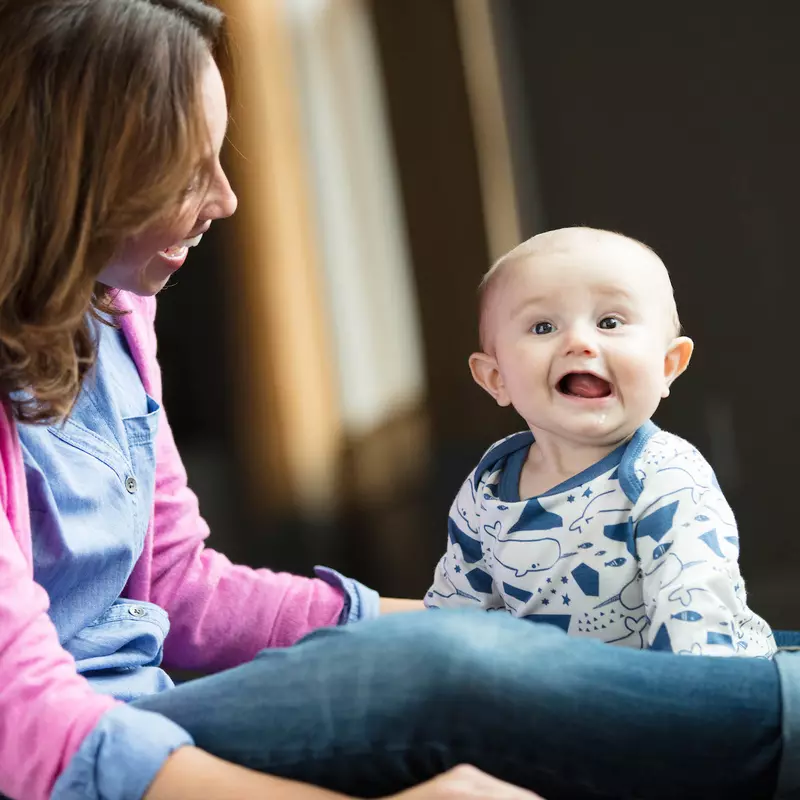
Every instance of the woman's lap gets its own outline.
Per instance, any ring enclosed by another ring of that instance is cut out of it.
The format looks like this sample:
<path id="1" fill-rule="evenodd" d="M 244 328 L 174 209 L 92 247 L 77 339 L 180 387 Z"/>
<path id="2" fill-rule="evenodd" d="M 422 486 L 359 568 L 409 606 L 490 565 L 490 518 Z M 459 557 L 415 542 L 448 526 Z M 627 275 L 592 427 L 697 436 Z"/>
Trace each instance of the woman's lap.
<path id="1" fill-rule="evenodd" d="M 139 706 L 161 712 L 186 728 L 201 748 L 248 766 L 364 797 L 393 793 L 466 760 L 503 778 L 534 788 L 550 800 L 586 798 L 755 798 L 772 796 L 780 754 L 780 692 L 776 667 L 764 660 L 696 658 L 632 650 L 569 638 L 554 626 L 528 624 L 497 613 L 426 612 L 391 616 L 343 628 L 319 630 L 292 648 L 266 651 L 248 664 L 135 702 Z"/>

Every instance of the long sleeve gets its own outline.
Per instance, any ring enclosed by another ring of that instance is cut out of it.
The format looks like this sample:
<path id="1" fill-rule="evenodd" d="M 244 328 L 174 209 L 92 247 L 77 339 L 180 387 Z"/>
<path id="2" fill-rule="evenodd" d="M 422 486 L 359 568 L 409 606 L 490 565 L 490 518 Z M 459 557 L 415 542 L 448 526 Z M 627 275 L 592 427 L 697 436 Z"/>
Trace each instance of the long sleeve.
<path id="1" fill-rule="evenodd" d="M 711 467 L 695 449 L 687 446 L 669 459 L 648 469 L 642 493 L 634 508 L 636 550 L 642 574 L 642 588 L 645 608 L 650 624 L 647 644 L 651 648 L 686 654 L 733 656 L 771 655 L 774 650 L 771 633 L 767 625 L 747 608 L 746 595 L 738 564 L 739 537 L 734 516 L 717 483 Z"/>
<path id="2" fill-rule="evenodd" d="M 126 589 L 130 596 L 150 600 L 168 611 L 171 629 L 165 644 L 164 659 L 166 666 L 212 671 L 230 667 L 251 659 L 261 649 L 292 644 L 311 630 L 340 622 L 345 606 L 346 587 L 338 587 L 326 581 L 234 565 L 224 555 L 204 546 L 209 530 L 201 516 L 196 496 L 188 487 L 186 474 L 163 409 L 156 441 L 156 473 L 154 514 L 144 553 Z M 123 329 L 146 390 L 161 402 L 161 376 L 156 357 L 155 315 L 156 300 L 121 293 L 117 303 L 128 312 L 122 319 Z M 219 379 L 216 373 L 209 373 L 209 380 Z"/>
<path id="3" fill-rule="evenodd" d="M 493 609 L 504 609 L 504 605 L 485 560 L 480 533 L 480 522 L 476 500 L 475 477 L 474 471 L 462 485 L 451 507 L 448 522 L 448 532 L 447 547 L 435 570 L 434 582 L 426 594 L 424 602 L 427 608 L 475 607 L 486 610 Z"/>
<path id="4" fill-rule="evenodd" d="M 323 581 L 232 564 L 225 556 L 205 546 L 204 541 L 210 531 L 199 513 L 197 499 L 191 491 L 166 418 L 162 417 L 158 436 L 151 588 L 150 600 L 164 608 L 170 616 L 171 629 L 165 645 L 165 664 L 179 668 L 218 670 L 250 660 L 260 649 L 290 645 L 313 629 L 338 623 L 344 606 L 343 592 Z"/>

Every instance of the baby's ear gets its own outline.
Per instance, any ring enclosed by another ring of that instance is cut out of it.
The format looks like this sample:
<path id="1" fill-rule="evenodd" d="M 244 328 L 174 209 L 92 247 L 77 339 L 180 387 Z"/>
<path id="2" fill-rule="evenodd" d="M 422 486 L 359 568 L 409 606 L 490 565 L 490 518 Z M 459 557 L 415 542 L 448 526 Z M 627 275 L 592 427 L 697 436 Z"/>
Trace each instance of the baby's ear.
<path id="1" fill-rule="evenodd" d="M 510 402 L 496 359 L 492 356 L 482 352 L 476 352 L 470 356 L 469 361 L 470 371 L 475 382 L 491 395 L 500 406 L 509 406 Z"/>
<path id="2" fill-rule="evenodd" d="M 668 397 L 671 384 L 685 371 L 689 364 L 694 348 L 694 343 L 689 337 L 682 336 L 673 340 L 668 349 L 665 357 L 664 368 L 664 387 L 662 391 L 662 397 Z"/>

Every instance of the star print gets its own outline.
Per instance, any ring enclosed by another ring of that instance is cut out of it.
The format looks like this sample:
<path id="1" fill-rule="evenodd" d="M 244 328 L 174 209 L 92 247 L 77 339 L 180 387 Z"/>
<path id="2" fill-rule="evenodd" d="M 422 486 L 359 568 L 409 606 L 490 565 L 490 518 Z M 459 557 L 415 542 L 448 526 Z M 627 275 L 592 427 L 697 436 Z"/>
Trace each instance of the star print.
<path id="1" fill-rule="evenodd" d="M 542 589 L 540 586 L 537 590 L 538 593 L 542 593 Z"/>
<path id="2" fill-rule="evenodd" d="M 568 577 L 564 576 L 562 576 L 561 580 L 562 584 L 568 584 L 569 580 Z"/>
<path id="3" fill-rule="evenodd" d="M 569 606 L 571 601 L 568 595 L 569 594 L 565 594 L 563 595 L 562 596 L 562 601 L 563 605 L 568 606 Z"/>
<path id="4" fill-rule="evenodd" d="M 554 588 L 550 590 L 551 592 L 551 594 L 556 594 L 556 588 L 555 590 Z"/>
<path id="5" fill-rule="evenodd" d="M 460 566 L 458 565 L 455 566 L 455 571 L 456 573 L 460 573 L 462 571 Z"/>
<path id="6" fill-rule="evenodd" d="M 570 494 L 567 498 L 567 502 L 572 503 L 576 500 L 575 499 L 574 495 Z"/>
<path id="7" fill-rule="evenodd" d="M 545 598 L 542 601 L 542 605 L 546 606 L 549 605 L 549 599 Z"/>
<path id="8" fill-rule="evenodd" d="M 546 584 L 547 582 L 548 584 L 552 582 L 550 577 L 549 576 L 546 580 Z"/>
<path id="9" fill-rule="evenodd" d="M 587 498 L 590 498 L 593 494 L 591 487 L 587 487 L 587 489 L 583 492 L 583 496 Z"/>

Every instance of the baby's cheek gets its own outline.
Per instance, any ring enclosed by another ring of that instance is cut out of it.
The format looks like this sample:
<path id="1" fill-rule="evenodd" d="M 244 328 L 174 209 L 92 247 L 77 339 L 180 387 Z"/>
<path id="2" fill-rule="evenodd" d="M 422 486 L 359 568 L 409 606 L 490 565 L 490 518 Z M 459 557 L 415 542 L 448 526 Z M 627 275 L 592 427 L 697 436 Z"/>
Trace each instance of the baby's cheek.
<path id="1" fill-rule="evenodd" d="M 654 413 L 664 396 L 665 389 L 667 388 L 662 373 L 653 371 L 641 374 L 638 392 L 638 403 L 641 407 L 644 414 L 648 417 Z"/>
<path id="2" fill-rule="evenodd" d="M 649 414 L 653 412 L 661 399 L 662 391 L 665 385 L 662 373 L 653 369 L 651 365 L 640 362 L 629 367 L 625 372 L 623 380 L 623 393 L 628 407 L 635 407 L 644 411 Z"/>

